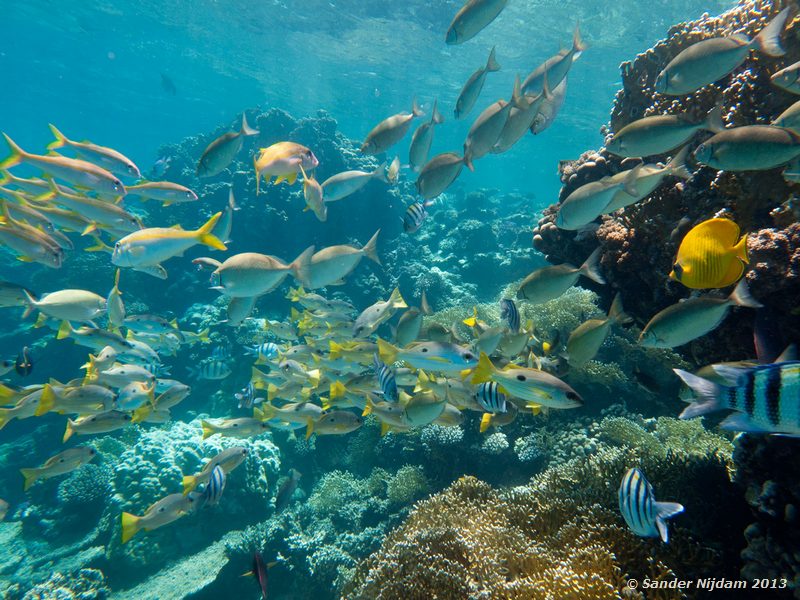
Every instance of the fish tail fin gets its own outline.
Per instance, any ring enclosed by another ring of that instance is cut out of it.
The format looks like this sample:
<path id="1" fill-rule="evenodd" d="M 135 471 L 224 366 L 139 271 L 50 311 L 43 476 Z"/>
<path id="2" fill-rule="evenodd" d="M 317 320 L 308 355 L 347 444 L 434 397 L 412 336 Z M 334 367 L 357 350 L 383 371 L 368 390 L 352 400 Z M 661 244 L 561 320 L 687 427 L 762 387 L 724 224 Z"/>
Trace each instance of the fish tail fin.
<path id="1" fill-rule="evenodd" d="M 62 443 L 66 443 L 72 436 L 75 432 L 74 423 L 71 419 L 68 419 L 66 426 L 64 435 L 62 439 Z"/>
<path id="2" fill-rule="evenodd" d="M 704 124 L 705 129 L 714 133 L 717 133 L 725 129 L 725 124 L 722 118 L 722 104 L 716 104 L 709 112 L 706 117 Z"/>
<path id="3" fill-rule="evenodd" d="M 469 327 L 475 327 L 477 324 L 477 319 L 478 315 L 476 306 L 473 306 L 473 315 L 463 320 L 462 322 Z"/>
<path id="4" fill-rule="evenodd" d="M 307 425 L 306 430 L 305 439 L 308 440 L 314 432 L 314 423 L 312 419 L 308 417 L 307 421 Z"/>
<path id="5" fill-rule="evenodd" d="M 223 251 L 227 250 L 227 248 L 223 242 L 212 233 L 213 229 L 217 224 L 222 214 L 220 211 L 211 217 L 208 221 L 195 232 L 198 240 L 201 243 L 212 248 Z"/>
<path id="6" fill-rule="evenodd" d="M 27 305 L 24 312 L 22 316 L 23 319 L 27 318 L 31 313 L 35 310 L 37 301 L 33 298 L 28 290 L 23 290 L 23 294 L 24 294 Z"/>
<path id="7" fill-rule="evenodd" d="M 51 385 L 49 383 L 44 386 L 39 402 L 33 416 L 41 416 L 52 411 L 55 407 L 56 395 Z"/>
<path id="8" fill-rule="evenodd" d="M 630 323 L 633 319 L 626 313 L 624 311 L 620 293 L 617 293 L 614 298 L 608 314 L 608 318 L 619 324 L 625 324 Z"/>
<path id="9" fill-rule="evenodd" d="M 481 419 L 479 429 L 482 434 L 491 426 L 493 416 L 492 413 L 484 413 Z"/>
<path id="10" fill-rule="evenodd" d="M 312 245 L 305 250 L 289 265 L 296 280 L 305 285 L 309 285 L 310 275 L 311 259 L 315 250 L 315 246 Z M 297 300 L 294 300 L 295 296 L 292 296 L 292 301 L 298 301 L 303 296 L 299 292 L 303 290 L 302 285 L 296 295 Z"/>
<path id="11" fill-rule="evenodd" d="M 139 408 L 133 411 L 133 415 L 131 421 L 133 423 L 139 423 L 144 421 L 150 414 L 153 410 L 151 406 L 146 405 Z"/>
<path id="12" fill-rule="evenodd" d="M 256 179 L 256 195 L 258 196 L 260 192 L 260 183 L 261 175 L 258 167 L 257 154 L 253 158 L 253 163 L 255 171 Z"/>
<path id="13" fill-rule="evenodd" d="M 481 352 L 480 355 L 478 365 L 473 369 L 471 383 L 476 384 L 490 381 L 492 376 L 496 369 L 485 352 Z"/>
<path id="14" fill-rule="evenodd" d="M 417 101 L 416 97 L 414 97 L 412 101 L 412 113 L 414 117 L 419 117 L 424 116 L 424 112 L 421 109 Z"/>
<path id="15" fill-rule="evenodd" d="M 406 303 L 400 293 L 399 288 L 395 288 L 390 296 L 389 301 L 393 308 L 397 309 L 402 308 L 406 308 L 408 307 Z M 373 235 L 374 240 L 378 233 L 377 231 L 374 237 Z"/>
<path id="16" fill-rule="evenodd" d="M 62 147 L 68 144 L 70 140 L 52 124 L 48 124 L 50 129 L 56 140 L 47 145 L 47 150 L 54 150 Z"/>
<path id="17" fill-rule="evenodd" d="M 764 306 L 759 302 L 753 298 L 746 283 L 746 279 L 742 279 L 730 295 L 729 301 L 739 306 L 753 308 L 761 308 Z"/>
<path id="18" fill-rule="evenodd" d="M 685 145 L 668 163 L 666 166 L 670 173 L 675 176 L 684 179 L 690 179 L 694 174 L 686 167 L 686 160 L 689 150 L 689 146 Z"/>
<path id="19" fill-rule="evenodd" d="M 525 96 L 522 94 L 521 87 L 521 82 L 519 74 L 516 74 L 513 90 L 511 102 L 512 106 L 524 111 L 529 107 L 529 103 Z"/>
<path id="20" fill-rule="evenodd" d="M 57 333 L 56 339 L 60 340 L 69 337 L 72 333 L 74 331 L 69 321 L 64 320 L 60 326 Z"/>
<path id="21" fill-rule="evenodd" d="M 444 123 L 444 118 L 438 109 L 438 98 L 434 103 L 432 111 L 432 117 L 431 122 L 434 124 L 439 124 Z"/>
<path id="22" fill-rule="evenodd" d="M 378 351 L 380 359 L 384 364 L 390 365 L 396 361 L 399 350 L 394 346 L 388 342 L 380 338 L 377 339 Z"/>
<path id="23" fill-rule="evenodd" d="M 130 513 L 123 512 L 121 516 L 121 536 L 122 544 L 124 544 L 132 538 L 140 529 L 140 524 L 141 518 Z"/>
<path id="24" fill-rule="evenodd" d="M 501 65 L 497 62 L 496 57 L 496 48 L 497 47 L 493 46 L 490 52 L 486 65 L 485 70 L 488 72 L 493 72 L 501 70 Z"/>
<path id="25" fill-rule="evenodd" d="M 299 302 L 301 298 L 307 295 L 302 285 L 297 288 L 291 288 L 290 286 L 286 299 L 288 299 L 292 302 Z"/>
<path id="26" fill-rule="evenodd" d="M 362 417 L 365 417 L 373 413 L 373 407 L 374 406 L 371 397 L 367 394 L 365 394 L 366 400 L 365 408 L 364 409 L 362 413 Z"/>
<path id="27" fill-rule="evenodd" d="M 260 420 L 264 421 L 268 421 L 276 416 L 276 411 L 275 407 L 271 404 L 272 400 L 268 398 L 266 403 L 262 404 Z M 274 386 L 274 384 L 270 384 L 270 386 Z"/>
<path id="28" fill-rule="evenodd" d="M 5 426 L 11 419 L 9 415 L 9 409 L 0 408 L 0 430 L 2 430 Z"/>
<path id="29" fill-rule="evenodd" d="M 197 485 L 197 476 L 192 475 L 188 476 L 184 476 L 182 479 L 183 493 L 184 496 L 188 495 L 191 491 L 195 489 Z"/>
<path id="30" fill-rule="evenodd" d="M 205 420 L 201 420 L 202 432 L 203 432 L 202 439 L 204 440 L 213 435 L 215 432 L 213 428 L 209 422 Z"/>
<path id="31" fill-rule="evenodd" d="M 4 186 L 12 181 L 12 176 L 7 170 L 3 170 L 1 171 L 0 172 L 0 186 Z"/>
<path id="32" fill-rule="evenodd" d="M 95 245 L 85 248 L 85 252 L 99 252 L 104 251 L 109 253 L 113 253 L 113 248 L 104 243 L 100 237 L 96 236 L 92 236 L 95 242 Z"/>
<path id="33" fill-rule="evenodd" d="M 231 186 L 229 190 L 228 207 L 233 211 L 237 211 L 241 209 L 236 202 L 235 195 L 234 196 L 233 186 Z"/>
<path id="34" fill-rule="evenodd" d="M 381 265 L 380 259 L 377 254 L 377 239 L 379 234 L 381 230 L 378 229 L 363 248 L 364 255 L 379 265 Z"/>
<path id="35" fill-rule="evenodd" d="M 755 38 L 752 43 L 756 45 L 763 52 L 769 56 L 774 57 L 784 56 L 786 52 L 782 46 L 780 38 L 788 18 L 793 11 L 793 7 L 789 6 L 781 11 Z"/>
<path id="36" fill-rule="evenodd" d="M 331 402 L 336 399 L 344 396 L 346 392 L 346 388 L 344 384 L 340 381 L 336 381 L 330 384 L 329 395 L 329 399 Z"/>
<path id="37" fill-rule="evenodd" d="M 747 264 L 749 264 L 749 258 L 747 244 L 748 238 L 748 234 L 744 234 L 737 244 L 734 247 L 735 255 L 740 259 Z"/>
<path id="38" fill-rule="evenodd" d="M 690 404 L 679 416 L 680 419 L 688 419 L 724 409 L 725 407 L 720 400 L 725 391 L 725 388 L 716 383 L 680 369 L 672 369 L 676 374 L 694 393 L 697 397 L 697 401 Z"/>
<path id="39" fill-rule="evenodd" d="M 666 520 L 674 516 L 683 512 L 684 508 L 681 504 L 673 502 L 655 502 L 655 508 L 657 515 L 655 520 L 661 538 L 664 543 L 668 543 L 668 528 L 666 524 Z"/>
<path id="40" fill-rule="evenodd" d="M 600 266 L 601 248 L 597 247 L 580 267 L 580 273 L 601 285 L 606 283 L 605 279 L 600 272 L 599 268 Z"/>
<path id="41" fill-rule="evenodd" d="M 246 119 L 246 116 L 243 112 L 242 119 L 242 126 L 240 131 L 240 135 L 245 136 L 249 136 L 256 135 L 260 134 L 260 131 L 249 126 Z"/>
<path id="42" fill-rule="evenodd" d="M 18 146 L 7 134 L 3 133 L 3 135 L 11 151 L 11 155 L 5 159 L 0 164 L 0 169 L 7 169 L 16 165 L 20 164 L 27 154 L 27 153 Z"/>
<path id="43" fill-rule="evenodd" d="M 588 46 L 582 38 L 580 30 L 579 23 L 576 24 L 573 34 L 573 52 L 574 50 L 573 60 L 577 59 L 582 52 L 586 50 Z"/>
<path id="44" fill-rule="evenodd" d="M 41 473 L 41 469 L 37 468 L 23 468 L 19 470 L 24 478 L 23 490 L 26 491 L 38 480 Z"/>
<path id="45" fill-rule="evenodd" d="M 387 164 L 385 160 L 373 171 L 372 176 L 387 184 L 391 183 L 387 175 Z"/>
<path id="46" fill-rule="evenodd" d="M 475 171 L 473 162 L 471 152 L 467 151 L 464 153 L 463 160 L 464 164 L 471 172 Z"/>
<path id="47" fill-rule="evenodd" d="M 341 357 L 344 347 L 340 344 L 334 341 L 335 340 L 330 340 L 329 345 L 329 355 L 331 360 L 335 360 Z"/>

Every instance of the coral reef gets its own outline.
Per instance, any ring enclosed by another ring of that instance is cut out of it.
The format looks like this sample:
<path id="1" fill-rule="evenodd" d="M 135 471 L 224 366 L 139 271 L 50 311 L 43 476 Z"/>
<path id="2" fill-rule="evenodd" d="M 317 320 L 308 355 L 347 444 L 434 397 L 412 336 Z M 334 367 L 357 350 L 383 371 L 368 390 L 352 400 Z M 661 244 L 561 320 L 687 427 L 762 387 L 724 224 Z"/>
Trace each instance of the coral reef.
<path id="1" fill-rule="evenodd" d="M 110 591 L 107 587 L 102 572 L 94 569 L 81 569 L 73 574 L 63 574 L 55 571 L 46 581 L 34 585 L 28 590 L 23 590 L 18 586 L 7 591 L 4 597 L 8 600 L 105 600 L 108 596 Z"/>
<path id="2" fill-rule="evenodd" d="M 602 249 L 601 265 L 609 286 L 590 285 L 608 301 L 617 289 L 623 293 L 626 309 L 642 326 L 653 314 L 687 295 L 684 287 L 667 279 L 680 239 L 693 224 L 723 213 L 734 219 L 750 236 L 751 267 L 746 276 L 753 294 L 770 310 L 781 314 L 783 335 L 787 341 L 800 337 L 800 319 L 792 314 L 800 289 L 800 240 L 797 223 L 777 222 L 771 212 L 798 191 L 783 179 L 780 169 L 757 172 L 720 172 L 698 165 L 694 176 L 686 182 L 668 178 L 650 196 L 635 205 L 611 215 L 604 215 L 593 235 L 559 230 L 554 223 L 557 205 L 547 208 L 534 231 L 534 244 L 552 263 L 571 262 L 578 265 L 598 243 Z M 754 51 L 731 75 L 690 95 L 677 97 L 661 95 L 653 87 L 657 75 L 679 51 L 700 40 L 734 34 L 754 35 L 787 3 L 746 1 L 716 18 L 704 15 L 701 19 L 671 27 L 667 38 L 622 67 L 623 88 L 617 94 L 607 131 L 617 131 L 634 120 L 650 115 L 688 113 L 691 118 L 700 118 L 719 102 L 727 126 L 768 123 L 797 99 L 770 83 L 769 76 L 798 55 L 797 20 L 791 21 L 784 36 L 788 56 L 776 59 Z M 680 349 L 701 363 L 744 358 L 752 354 L 750 315 L 742 319 L 730 319 L 711 334 Z M 621 159 L 603 149 L 584 153 L 575 161 L 563 161 L 560 166 L 562 182 L 560 201 L 579 186 L 634 166 L 637 159 Z M 698 137 L 689 150 L 704 138 Z"/>

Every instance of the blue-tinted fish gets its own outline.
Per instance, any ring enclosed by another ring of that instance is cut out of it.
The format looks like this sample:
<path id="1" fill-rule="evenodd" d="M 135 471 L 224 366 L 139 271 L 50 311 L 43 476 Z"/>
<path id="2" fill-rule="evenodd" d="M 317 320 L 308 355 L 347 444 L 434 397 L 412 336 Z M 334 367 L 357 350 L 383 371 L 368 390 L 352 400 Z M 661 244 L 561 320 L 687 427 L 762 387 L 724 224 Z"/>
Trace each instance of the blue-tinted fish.
<path id="1" fill-rule="evenodd" d="M 502 299 L 500 302 L 501 314 L 501 318 L 505 320 L 512 333 L 518 333 L 520 329 L 520 315 L 517 307 L 513 300 L 509 299 Z"/>
<path id="2" fill-rule="evenodd" d="M 235 398 L 237 399 L 239 408 L 251 408 L 254 404 L 256 396 L 256 391 L 252 382 L 251 382 L 238 393 L 235 394 Z"/>
<path id="3" fill-rule="evenodd" d="M 407 233 L 414 233 L 419 229 L 428 216 L 427 207 L 434 203 L 431 201 L 414 201 L 407 209 L 402 219 L 404 231 Z"/>
<path id="4" fill-rule="evenodd" d="M 212 506 L 216 505 L 221 497 L 226 485 L 226 477 L 225 472 L 220 465 L 216 465 L 213 469 L 209 480 L 202 494 L 202 506 Z"/>
<path id="5" fill-rule="evenodd" d="M 381 392 L 385 400 L 393 402 L 398 402 L 398 391 L 394 371 L 380 360 L 376 354 L 374 357 L 374 363 L 375 373 L 377 377 Z"/>
<path id="6" fill-rule="evenodd" d="M 273 342 L 266 342 L 245 348 L 245 352 L 250 355 L 255 356 L 258 358 L 268 359 L 273 358 L 277 355 L 280 349 L 278 345 Z"/>
<path id="7" fill-rule="evenodd" d="M 211 354 L 211 358 L 214 360 L 228 360 L 231 356 L 231 351 L 230 344 L 227 340 L 223 340 L 220 344 L 214 347 Z"/>
<path id="8" fill-rule="evenodd" d="M 158 363 L 150 362 L 140 365 L 140 366 L 152 374 L 157 377 L 161 377 L 166 375 L 170 375 L 171 367 Z"/>
<path id="9" fill-rule="evenodd" d="M 666 520 L 682 512 L 684 508 L 681 504 L 672 502 L 659 502 L 655 500 L 652 486 L 646 479 L 642 471 L 636 468 L 631 468 L 624 474 L 619 491 L 619 503 L 620 511 L 630 529 L 637 535 L 643 537 L 656 537 L 660 536 L 664 543 L 668 543 L 668 531 Z"/>
<path id="10" fill-rule="evenodd" d="M 757 433 L 770 433 L 800 436 L 800 361 L 786 361 L 746 368 L 714 364 L 713 369 L 728 385 L 722 385 L 679 369 L 673 370 L 694 392 L 698 399 L 681 413 L 680 418 L 687 419 L 719 410 L 729 409 L 737 411 L 725 419 L 720 425 L 724 429 Z"/>
<path id="11" fill-rule="evenodd" d="M 191 376 L 201 380 L 220 380 L 226 378 L 232 372 L 228 363 L 222 360 L 211 359 L 201 363 L 197 366 L 190 366 L 188 370 Z"/>
<path id="12" fill-rule="evenodd" d="M 506 405 L 507 399 L 506 395 L 499 390 L 499 385 L 495 382 L 486 382 L 479 384 L 475 396 L 479 405 L 486 411 L 490 413 L 505 413 L 507 409 Z"/>

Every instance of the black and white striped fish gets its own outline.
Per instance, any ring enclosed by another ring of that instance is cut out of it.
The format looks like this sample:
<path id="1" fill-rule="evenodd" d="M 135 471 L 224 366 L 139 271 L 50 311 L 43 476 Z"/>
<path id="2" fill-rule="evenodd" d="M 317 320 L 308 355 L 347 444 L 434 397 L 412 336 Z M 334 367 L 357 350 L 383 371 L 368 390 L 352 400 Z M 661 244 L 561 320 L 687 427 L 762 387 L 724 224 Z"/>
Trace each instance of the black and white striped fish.
<path id="1" fill-rule="evenodd" d="M 652 486 L 646 479 L 641 470 L 637 468 L 631 468 L 624 474 L 619 490 L 619 503 L 620 511 L 629 528 L 637 535 L 643 537 L 661 537 L 664 543 L 668 543 L 668 531 L 666 520 L 682 512 L 684 508 L 681 504 L 670 502 L 659 502 L 655 500 Z"/>
<path id="2" fill-rule="evenodd" d="M 484 410 L 490 413 L 505 413 L 507 409 L 506 405 L 507 401 L 507 396 L 499 390 L 499 385 L 492 381 L 479 384 L 475 396 L 478 403 Z"/>
<path id="3" fill-rule="evenodd" d="M 170 375 L 171 367 L 158 363 L 151 362 L 141 365 L 145 370 L 146 370 L 156 377 L 161 377 L 166 375 Z"/>
<path id="4" fill-rule="evenodd" d="M 250 383 L 238 393 L 235 394 L 235 398 L 237 399 L 239 408 L 243 408 L 250 409 L 254 404 L 256 396 L 256 390 L 251 381 Z"/>
<path id="5" fill-rule="evenodd" d="M 226 476 L 224 470 L 220 465 L 216 465 L 212 471 L 210 478 L 203 492 L 203 506 L 213 506 L 217 504 L 223 493 L 226 483 Z"/>
<path id="6" fill-rule="evenodd" d="M 407 233 L 414 233 L 419 229 L 428 216 L 427 207 L 433 204 L 433 201 L 416 201 L 410 205 L 409 205 L 402 219 L 404 231 Z"/>
<path id="7" fill-rule="evenodd" d="M 380 389 L 380 392 L 387 401 L 398 402 L 398 391 L 394 371 L 380 360 L 376 354 L 374 357 L 374 366 Z"/>
<path id="8" fill-rule="evenodd" d="M 501 314 L 501 318 L 505 320 L 512 333 L 518 333 L 520 329 L 520 315 L 517 307 L 513 300 L 509 299 L 502 299 L 500 302 Z"/>
<path id="9" fill-rule="evenodd" d="M 751 367 L 735 367 L 727 365 L 714 365 L 713 369 L 728 385 L 722 385 L 679 369 L 673 370 L 693 391 L 698 398 L 680 414 L 680 419 L 687 419 L 719 410 L 729 409 L 735 411 L 720 424 L 723 429 L 756 433 L 767 433 L 800 436 L 800 361 L 785 361 Z"/>
<path id="10" fill-rule="evenodd" d="M 212 351 L 211 358 L 214 360 L 228 360 L 231 356 L 231 348 L 230 344 L 227 340 L 223 339 Z"/>
<path id="11" fill-rule="evenodd" d="M 220 380 L 226 378 L 232 372 L 227 361 L 212 359 L 203 362 L 196 366 L 190 366 L 188 370 L 191 376 L 201 380 Z"/>
<path id="12" fill-rule="evenodd" d="M 245 352 L 250 355 L 266 359 L 276 357 L 280 349 L 278 345 L 273 342 L 266 342 L 245 348 Z"/>

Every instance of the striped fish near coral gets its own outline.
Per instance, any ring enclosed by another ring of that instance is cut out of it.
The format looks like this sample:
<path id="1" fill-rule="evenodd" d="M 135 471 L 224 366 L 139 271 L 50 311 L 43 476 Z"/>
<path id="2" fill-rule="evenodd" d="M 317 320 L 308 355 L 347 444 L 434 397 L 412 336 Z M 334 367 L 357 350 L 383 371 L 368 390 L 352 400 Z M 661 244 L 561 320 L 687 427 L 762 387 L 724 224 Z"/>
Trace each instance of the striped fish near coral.
<path id="1" fill-rule="evenodd" d="M 660 537 L 663 542 L 667 543 L 669 538 L 666 520 L 684 511 L 684 507 L 680 504 L 672 502 L 656 502 L 652 486 L 647 480 L 640 469 L 632 468 L 627 471 L 623 477 L 619 490 L 619 505 L 620 511 L 628 527 L 637 535 L 643 537 Z"/>

